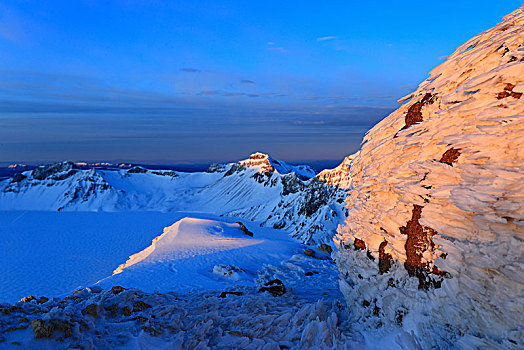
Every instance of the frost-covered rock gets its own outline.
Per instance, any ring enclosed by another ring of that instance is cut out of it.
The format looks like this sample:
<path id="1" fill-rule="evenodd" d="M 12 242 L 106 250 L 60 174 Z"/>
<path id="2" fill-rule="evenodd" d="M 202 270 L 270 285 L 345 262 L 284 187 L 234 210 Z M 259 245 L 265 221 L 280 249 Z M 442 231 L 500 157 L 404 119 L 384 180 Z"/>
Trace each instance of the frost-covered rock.
<path id="1" fill-rule="evenodd" d="M 344 189 L 349 189 L 351 186 L 351 179 L 350 170 L 353 159 L 359 154 L 357 153 L 347 156 L 340 165 L 333 169 L 327 169 L 320 172 L 317 176 L 319 180 L 331 186 Z"/>
<path id="2" fill-rule="evenodd" d="M 331 301 L 320 300 L 314 302 L 297 299 L 287 294 L 275 298 L 265 293 L 257 294 L 252 288 L 246 287 L 240 292 L 230 292 L 228 296 L 222 296 L 217 292 L 191 293 L 146 293 L 136 289 L 124 289 L 117 293 L 112 290 L 94 292 L 84 288 L 64 298 L 54 298 L 41 305 L 28 303 L 0 304 L 0 315 L 2 319 L 0 326 L 0 347 L 32 349 L 50 348 L 65 349 L 79 348 L 88 349 L 110 349 L 114 348 L 137 349 L 210 349 L 342 349 L 349 348 L 347 336 L 339 330 L 341 304 Z"/>
<path id="3" fill-rule="evenodd" d="M 365 137 L 360 151 L 352 161 L 350 170 L 352 185 L 346 200 L 350 209 L 348 218 L 334 239 L 340 250 L 334 254 L 342 277 L 340 287 L 351 310 L 351 316 L 380 331 L 401 325 L 417 334 L 424 347 L 489 348 L 516 348 L 524 344 L 524 264 L 523 260 L 524 220 L 524 65 L 524 7 L 507 16 L 500 24 L 476 36 L 461 46 L 422 83 L 415 92 L 405 98 L 402 106 L 371 129 Z"/>

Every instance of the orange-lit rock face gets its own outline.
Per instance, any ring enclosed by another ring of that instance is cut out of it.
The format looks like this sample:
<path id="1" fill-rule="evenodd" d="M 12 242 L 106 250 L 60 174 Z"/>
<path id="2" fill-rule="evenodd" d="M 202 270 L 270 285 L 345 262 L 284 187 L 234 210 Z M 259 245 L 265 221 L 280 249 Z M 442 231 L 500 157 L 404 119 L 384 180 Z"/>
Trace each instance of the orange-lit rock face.
<path id="1" fill-rule="evenodd" d="M 441 346 L 451 339 L 459 339 L 466 334 L 475 338 L 485 347 L 506 347 L 524 334 L 514 326 L 524 324 L 524 313 L 514 313 L 511 308 L 523 309 L 524 301 L 522 278 L 510 271 L 521 271 L 524 233 L 524 103 L 521 97 L 524 92 L 524 9 L 520 8 L 495 27 L 476 36 L 461 46 L 405 99 L 410 100 L 380 122 L 366 134 L 362 147 L 350 164 L 351 187 L 346 202 L 350 211 L 334 240 L 341 249 L 334 254 L 342 276 L 341 289 L 355 317 L 369 320 L 370 325 L 381 327 L 398 323 L 398 318 L 420 324 L 419 332 Z M 362 297 L 366 300 L 375 300 L 380 312 L 376 316 L 363 305 Z M 368 251 L 376 259 L 367 259 Z"/>

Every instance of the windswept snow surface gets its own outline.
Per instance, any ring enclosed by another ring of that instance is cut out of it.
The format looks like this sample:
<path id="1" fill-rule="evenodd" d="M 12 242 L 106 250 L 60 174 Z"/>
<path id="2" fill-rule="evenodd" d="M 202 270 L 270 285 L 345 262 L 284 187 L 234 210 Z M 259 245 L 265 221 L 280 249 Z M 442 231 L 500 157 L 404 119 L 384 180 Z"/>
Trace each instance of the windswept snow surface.
<path id="1" fill-rule="evenodd" d="M 28 295 L 36 294 L 40 295 L 55 296 L 66 294 L 79 287 L 95 283 L 99 280 L 112 274 L 113 270 L 131 255 L 148 246 L 164 227 L 189 214 L 148 212 L 134 213 L 49 212 L 20 212 L 14 211 L 0 212 L 0 271 L 2 271 L 0 281 L 0 302 L 14 302 Z"/>
<path id="2" fill-rule="evenodd" d="M 250 223 L 245 223 L 249 230 L 255 233 L 253 238 L 243 234 L 238 223 L 229 218 L 221 218 L 221 221 L 186 217 L 165 228 L 163 234 L 155 238 L 149 247 L 133 255 L 123 264 L 116 269 L 114 275 L 98 283 L 106 289 L 114 285 L 137 288 L 147 291 L 157 290 L 162 292 L 171 291 L 186 292 L 192 290 L 219 290 L 232 285 L 252 285 L 265 265 L 290 260 L 297 262 L 303 254 L 305 248 L 287 235 L 282 235 L 282 232 L 272 229 L 259 227 Z M 232 276 L 221 276 L 213 271 L 220 265 L 227 265 L 235 267 L 242 271 Z M 307 271 L 300 271 L 302 275 Z"/>

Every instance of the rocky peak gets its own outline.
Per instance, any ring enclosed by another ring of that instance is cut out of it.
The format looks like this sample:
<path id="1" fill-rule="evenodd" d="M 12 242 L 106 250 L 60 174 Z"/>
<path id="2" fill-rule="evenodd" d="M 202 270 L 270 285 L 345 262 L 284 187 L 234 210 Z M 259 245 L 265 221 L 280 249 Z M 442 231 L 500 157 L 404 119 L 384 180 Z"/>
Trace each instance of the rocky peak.
<path id="1" fill-rule="evenodd" d="M 263 173 L 268 172 L 274 172 L 275 170 L 272 164 L 271 160 L 272 160 L 268 154 L 257 152 L 258 153 L 251 154 L 248 159 L 239 161 L 238 164 L 247 168 L 256 168 L 258 171 Z"/>
<path id="2" fill-rule="evenodd" d="M 326 169 L 322 171 L 317 175 L 317 179 L 331 186 L 336 187 L 343 189 L 348 189 L 351 185 L 351 178 L 350 171 L 351 163 L 358 153 L 355 153 L 344 158 L 344 159 L 340 165 L 333 169 Z"/>
<path id="3" fill-rule="evenodd" d="M 34 169 L 31 174 L 33 179 L 40 180 L 49 179 L 61 181 L 75 174 L 79 168 L 74 162 L 68 161 L 64 162 L 56 163 L 40 166 Z"/>
<path id="4" fill-rule="evenodd" d="M 286 162 L 274 159 L 270 155 L 259 152 L 250 155 L 248 159 L 244 160 L 238 162 L 238 165 L 247 168 L 254 168 L 260 173 L 271 173 L 276 171 L 280 174 L 284 174 L 295 173 L 299 179 L 305 180 L 314 177 L 316 174 L 315 170 L 306 165 L 293 165 Z"/>

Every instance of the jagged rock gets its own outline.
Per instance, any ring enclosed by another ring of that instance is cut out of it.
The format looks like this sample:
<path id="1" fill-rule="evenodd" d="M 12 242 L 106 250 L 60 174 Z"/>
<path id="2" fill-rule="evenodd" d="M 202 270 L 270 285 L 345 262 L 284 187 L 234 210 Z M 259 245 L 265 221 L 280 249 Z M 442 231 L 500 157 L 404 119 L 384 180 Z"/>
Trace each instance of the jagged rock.
<path id="1" fill-rule="evenodd" d="M 244 294 L 242 292 L 228 291 L 223 291 L 219 296 L 219 298 L 224 298 L 228 296 L 226 295 L 233 295 L 240 296 Z"/>
<path id="2" fill-rule="evenodd" d="M 11 180 L 11 183 L 18 183 L 22 181 L 28 177 L 21 173 L 16 173 Z"/>
<path id="3" fill-rule="evenodd" d="M 75 163 L 68 161 L 66 162 L 51 164 L 40 166 L 34 169 L 31 174 L 33 179 L 39 180 L 43 180 L 48 178 L 59 181 L 67 178 L 75 174 L 79 168 Z"/>
<path id="4" fill-rule="evenodd" d="M 35 338 L 52 338 L 53 336 L 53 329 L 52 325 L 48 322 L 41 319 L 36 319 L 30 322 L 30 326 L 34 333 Z"/>
<path id="5" fill-rule="evenodd" d="M 98 305 L 94 304 L 89 304 L 91 305 L 87 305 L 82 311 L 83 316 L 84 315 L 88 315 L 92 317 L 97 318 L 98 317 L 99 307 Z"/>
<path id="6" fill-rule="evenodd" d="M 148 170 L 142 167 L 138 166 L 134 166 L 134 167 L 126 171 L 131 174 L 136 173 L 147 173 L 148 171 Z"/>
<path id="7" fill-rule="evenodd" d="M 275 297 L 285 294 L 286 290 L 286 289 L 283 283 L 280 279 L 274 279 L 264 284 L 264 286 L 259 289 L 258 293 L 264 292 L 268 292 L 274 296 Z"/>
<path id="8" fill-rule="evenodd" d="M 42 295 L 40 298 L 39 298 L 35 296 L 28 296 L 21 299 L 21 302 L 30 302 L 34 301 L 38 304 L 42 304 L 47 302 L 50 299 Z"/>
<path id="9" fill-rule="evenodd" d="M 314 250 L 312 249 L 308 249 L 304 251 L 304 253 L 305 255 L 310 257 L 317 258 L 317 257 Z"/>
<path id="10" fill-rule="evenodd" d="M 72 324 L 66 321 L 57 319 L 52 319 L 47 321 L 40 319 L 36 319 L 31 321 L 29 325 L 33 331 L 35 338 L 53 338 L 54 331 L 58 331 L 63 332 L 66 337 L 72 337 Z"/>
<path id="11" fill-rule="evenodd" d="M 320 245 L 319 244 L 318 249 L 321 251 L 328 252 L 326 253 L 331 254 L 333 250 L 332 251 L 332 247 L 324 243 Z"/>
<path id="12" fill-rule="evenodd" d="M 228 171 L 224 174 L 224 177 L 230 176 L 243 170 L 244 169 L 246 169 L 242 166 L 237 164 L 232 164 Z"/>
<path id="13" fill-rule="evenodd" d="M 141 300 L 140 300 L 136 302 L 135 302 L 133 306 L 133 312 L 139 312 L 152 307 L 148 304 Z"/>
<path id="14" fill-rule="evenodd" d="M 287 174 L 283 176 L 282 175 L 281 182 L 282 180 L 283 190 L 282 195 L 284 196 L 301 191 L 304 187 L 304 185 L 293 172 L 292 174 Z"/>
<path id="15" fill-rule="evenodd" d="M 111 292 L 116 295 L 117 294 L 118 294 L 128 289 L 125 288 L 120 286 L 113 286 L 110 291 Z"/>
<path id="16" fill-rule="evenodd" d="M 175 171 L 167 170 L 165 171 L 151 171 L 152 174 L 162 176 L 169 176 L 173 178 L 179 176 Z"/>
<path id="17" fill-rule="evenodd" d="M 227 167 L 225 166 L 227 165 L 223 164 L 214 163 L 210 165 L 206 171 L 208 173 L 225 172 Z"/>
<path id="18" fill-rule="evenodd" d="M 242 233 L 248 236 L 252 237 L 254 236 L 253 232 L 252 232 L 248 229 L 247 228 L 242 222 L 238 221 L 236 223 L 240 225 L 240 230 L 241 228 Z"/>

